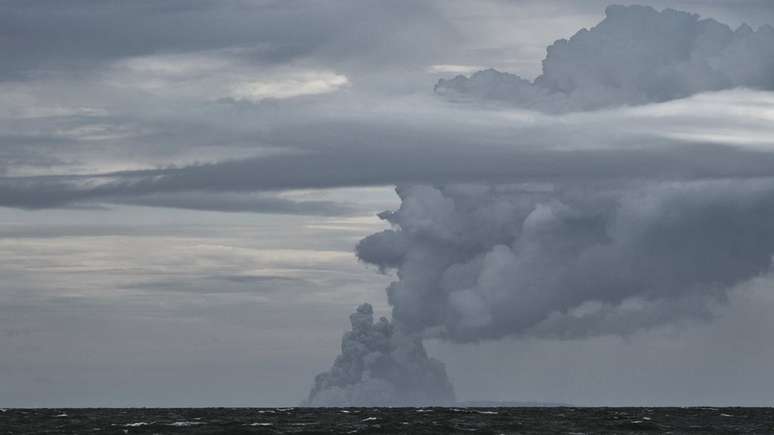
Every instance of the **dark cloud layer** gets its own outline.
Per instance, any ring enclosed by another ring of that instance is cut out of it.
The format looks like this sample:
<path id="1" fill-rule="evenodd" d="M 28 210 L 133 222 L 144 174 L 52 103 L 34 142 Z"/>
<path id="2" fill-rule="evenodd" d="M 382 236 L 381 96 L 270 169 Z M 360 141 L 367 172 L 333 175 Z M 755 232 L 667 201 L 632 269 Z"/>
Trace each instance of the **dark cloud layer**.
<path id="1" fill-rule="evenodd" d="M 353 204 L 330 201 L 296 201 L 267 194 L 238 194 L 226 192 L 176 192 L 172 193 L 158 193 L 136 196 L 117 197 L 114 202 L 120 204 L 208 211 L 231 212 L 241 212 L 291 214 L 326 216 L 343 216 L 355 214 L 358 209 Z M 105 202 L 112 202 L 108 197 Z"/>
<path id="2" fill-rule="evenodd" d="M 395 144 L 391 149 L 356 149 L 342 148 L 303 155 L 267 157 L 174 169 L 122 172 L 92 176 L 38 177 L 0 179 L 0 206 L 30 208 L 60 207 L 73 203 L 88 201 L 123 202 L 137 204 L 230 211 L 265 209 L 289 212 L 314 209 L 329 214 L 335 207 L 331 204 L 294 204 L 278 199 L 260 201 L 249 204 L 235 204 L 228 196 L 218 197 L 214 192 L 235 192 L 432 182 L 437 183 L 466 181 L 585 180 L 647 178 L 693 179 L 723 177 L 757 177 L 769 175 L 774 169 L 774 157 L 771 153 L 718 145 L 697 145 L 673 143 L 669 145 L 634 148 L 576 150 L 459 146 L 410 148 Z M 209 191 L 198 205 L 185 200 L 193 195 L 169 196 L 169 192 Z"/>

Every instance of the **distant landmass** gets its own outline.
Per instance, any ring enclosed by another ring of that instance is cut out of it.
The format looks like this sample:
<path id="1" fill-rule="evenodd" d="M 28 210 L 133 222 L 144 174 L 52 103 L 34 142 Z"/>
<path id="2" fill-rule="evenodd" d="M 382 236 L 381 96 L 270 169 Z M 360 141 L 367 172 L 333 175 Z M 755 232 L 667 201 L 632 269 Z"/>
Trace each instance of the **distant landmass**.
<path id="1" fill-rule="evenodd" d="M 459 402 L 456 406 L 462 407 L 485 408 L 501 408 L 509 407 L 507 408 L 516 407 L 514 408 L 523 407 L 572 407 L 576 405 L 563 403 L 547 402 L 519 401 L 467 401 L 463 402 Z"/>

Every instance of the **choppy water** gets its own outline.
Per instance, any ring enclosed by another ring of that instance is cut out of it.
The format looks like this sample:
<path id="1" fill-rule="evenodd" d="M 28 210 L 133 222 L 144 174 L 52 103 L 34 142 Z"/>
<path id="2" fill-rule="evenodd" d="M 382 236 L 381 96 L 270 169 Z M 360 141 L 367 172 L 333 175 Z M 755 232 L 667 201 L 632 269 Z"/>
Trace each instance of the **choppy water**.
<path id="1" fill-rule="evenodd" d="M 385 433 L 442 434 L 470 433 L 499 434 L 559 433 L 571 434 L 592 433 L 718 433 L 774 433 L 774 408 L 559 408 L 356 408 L 340 409 L 288 408 L 197 408 L 175 409 L 139 408 L 123 409 L 0 409 L 0 434 L 299 434 L 356 433 L 371 434 Z"/>

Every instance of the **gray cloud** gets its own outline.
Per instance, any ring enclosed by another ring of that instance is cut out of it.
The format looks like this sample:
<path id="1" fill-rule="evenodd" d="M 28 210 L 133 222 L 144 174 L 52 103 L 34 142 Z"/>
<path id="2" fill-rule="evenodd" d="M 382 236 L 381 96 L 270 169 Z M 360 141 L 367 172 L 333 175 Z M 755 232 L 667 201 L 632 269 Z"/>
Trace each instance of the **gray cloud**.
<path id="1" fill-rule="evenodd" d="M 6 74 L 43 70 L 76 68 L 125 57 L 167 52 L 195 51 L 249 45 L 255 57 L 276 62 L 290 61 L 295 57 L 306 53 L 325 42 L 324 35 L 334 30 L 334 21 L 309 19 L 291 35 L 280 30 L 304 18 L 319 16 L 320 8 L 300 9 L 296 5 L 265 1 L 249 4 L 230 1 L 226 4 L 208 1 L 193 3 L 174 1 L 162 5 L 149 1 L 128 2 L 71 1 L 67 5 L 54 1 L 29 2 L 17 1 L 4 2 L 2 6 L 3 50 L 11 56 L 5 64 Z M 217 32 L 210 24 L 214 21 L 219 23 Z"/>
<path id="2" fill-rule="evenodd" d="M 398 268 L 398 279 L 387 289 L 395 321 L 417 332 L 432 330 L 452 340 L 465 341 L 516 335 L 589 335 L 605 333 L 626 333 L 679 318 L 707 316 L 706 303 L 722 300 L 726 290 L 769 270 L 774 246 L 774 180 L 757 180 L 611 185 L 471 185 L 439 187 L 405 187 L 397 190 L 403 201 L 399 210 L 381 215 L 396 228 L 368 237 L 358 245 L 359 258 L 383 268 Z"/>
<path id="3" fill-rule="evenodd" d="M 143 94 L 139 96 L 120 87 L 103 88 L 85 83 L 71 96 L 58 86 L 50 90 L 55 102 L 107 104 L 107 109 L 66 116 L 47 116 L 8 120 L 5 125 L 23 125 L 22 131 L 4 139 L 3 168 L 10 175 L 30 173 L 91 174 L 82 176 L 0 178 L 0 205 L 36 209 L 104 201 L 160 204 L 160 197 L 191 209 L 250 210 L 278 210 L 284 212 L 344 213 L 322 204 L 237 204 L 219 193 L 403 183 L 437 183 L 479 180 L 493 182 L 532 179 L 575 179 L 637 177 L 689 178 L 759 176 L 772 173 L 771 158 L 767 149 L 742 147 L 735 137 L 720 136 L 728 131 L 740 136 L 755 134 L 759 142 L 771 137 L 771 121 L 766 115 L 771 100 L 756 110 L 750 102 L 757 93 L 732 96 L 726 106 L 739 106 L 748 113 L 725 111 L 723 104 L 714 103 L 715 113 L 702 118 L 707 100 L 691 100 L 672 117 L 658 116 L 659 110 L 674 111 L 676 106 L 649 105 L 650 115 L 633 112 L 543 118 L 534 114 L 461 107 L 418 97 L 390 97 L 372 94 L 372 81 L 358 82 L 353 78 L 353 88 L 337 94 L 286 101 L 237 102 L 225 99 L 212 102 L 211 95 Z M 165 89 L 177 90 L 178 77 L 143 76 L 149 67 L 152 73 L 207 61 L 226 62 L 214 70 L 219 74 L 244 67 L 242 54 L 219 52 L 211 58 L 198 52 L 196 59 L 150 56 L 139 72 L 133 69 L 127 78 L 118 73 L 117 84 L 162 80 Z M 169 167 L 155 170 L 95 173 L 107 164 L 116 167 Z M 317 13 L 265 3 L 271 13 Z M 216 79 L 207 68 L 183 74 L 184 78 L 206 76 L 205 85 Z M 158 7 L 138 2 L 140 12 L 163 15 Z M 215 4 L 201 3 L 191 13 L 211 14 Z M 174 3 L 162 12 L 176 16 L 187 7 Z M 426 5 L 415 19 L 424 21 L 434 8 Z M 390 26 L 405 10 L 398 8 L 388 13 Z M 206 192 L 199 205 L 184 200 L 201 192 Z M 385 50 L 397 49 L 400 43 L 383 41 Z M 26 19 L 46 17 L 35 9 Z M 350 12 L 374 18 L 363 8 Z M 192 89 L 209 88 L 194 80 Z M 248 76 L 257 72 L 248 68 L 239 72 Z M 33 102 L 46 98 L 24 87 L 34 94 Z M 706 126 L 717 126 L 714 138 Z M 168 51 L 183 50 L 171 44 Z M 224 13 L 236 13 L 223 5 Z M 194 104 L 180 104 L 179 98 Z"/>
<path id="4" fill-rule="evenodd" d="M 231 191 L 235 192 L 432 182 L 556 180 L 560 179 L 586 181 L 606 179 L 655 178 L 689 179 L 723 177 L 751 177 L 766 176 L 774 170 L 774 154 L 732 146 L 671 143 L 647 148 L 629 148 L 564 150 L 460 146 L 409 148 L 398 144 L 388 149 L 360 148 L 343 148 L 297 156 L 277 156 L 170 169 L 122 172 L 91 176 L 33 177 L 0 179 L 0 205 L 25 208 L 47 208 L 87 201 L 106 201 L 190 208 L 229 210 L 256 210 L 264 205 L 270 212 L 346 212 L 340 208 L 326 203 L 294 204 L 279 200 L 259 201 L 250 206 L 220 199 L 212 192 Z M 176 199 L 169 192 L 210 191 L 198 206 L 184 199 L 196 194 L 187 194 Z"/>
<path id="5" fill-rule="evenodd" d="M 460 76 L 448 80 L 440 79 L 435 88 L 436 92 L 453 96 L 458 95 L 501 101 L 536 110 L 558 112 L 594 109 L 611 106 L 644 104 L 681 98 L 701 92 L 742 86 L 763 89 L 774 89 L 774 28 L 765 24 L 755 31 L 745 23 L 735 30 L 712 19 L 699 19 L 698 15 L 669 9 L 659 12 L 648 6 L 609 6 L 604 21 L 589 30 L 582 29 L 568 40 L 560 39 L 548 47 L 542 74 L 531 83 L 513 74 L 489 70 L 477 72 L 470 77 Z"/>
<path id="6" fill-rule="evenodd" d="M 145 0 L 129 2 L 78 0 L 66 3 L 45 0 L 40 2 L 8 1 L 0 5 L 0 46 L 7 57 L 0 71 L 0 78 L 15 79 L 88 72 L 94 68 L 119 59 L 139 56 L 224 50 L 256 64 L 271 65 L 351 59 L 353 54 L 360 55 L 376 51 L 391 52 L 390 62 L 401 56 L 416 57 L 419 51 L 405 40 L 394 36 L 397 32 L 384 32 L 377 38 L 369 37 L 373 28 L 394 29 L 401 28 L 417 34 L 444 27 L 436 18 L 431 4 L 406 3 L 390 5 L 375 1 L 328 1 L 311 4 L 294 0 L 288 1 L 264 0 L 244 2 L 238 0 L 189 2 L 175 0 L 162 4 Z M 400 47 L 404 47 L 406 52 L 402 56 Z"/>

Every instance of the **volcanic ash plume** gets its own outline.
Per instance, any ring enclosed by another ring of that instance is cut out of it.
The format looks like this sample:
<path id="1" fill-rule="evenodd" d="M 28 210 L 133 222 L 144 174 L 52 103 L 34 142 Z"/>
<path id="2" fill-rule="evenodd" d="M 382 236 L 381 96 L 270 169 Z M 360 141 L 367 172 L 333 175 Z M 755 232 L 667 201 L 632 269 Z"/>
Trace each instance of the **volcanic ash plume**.
<path id="1" fill-rule="evenodd" d="M 454 401 L 454 393 L 442 363 L 427 356 L 421 340 L 418 336 L 404 334 L 401 329 L 383 317 L 375 324 L 371 304 L 361 304 L 350 317 L 352 330 L 343 335 L 341 352 L 329 371 L 316 376 L 314 386 L 305 405 L 310 406 L 417 406 L 450 404 Z"/>
<path id="2" fill-rule="evenodd" d="M 462 342 L 501 338 L 507 336 L 532 336 L 570 338 L 610 334 L 628 335 L 639 330 L 682 320 L 707 318 L 711 304 L 722 303 L 729 288 L 769 271 L 774 253 L 774 178 L 751 180 L 723 180 L 684 182 L 565 184 L 406 186 L 397 189 L 403 203 L 398 210 L 380 215 L 395 227 L 365 238 L 356 249 L 360 259 L 384 269 L 397 269 L 397 279 L 387 290 L 393 321 L 415 334 L 432 331 L 445 339 Z"/>

